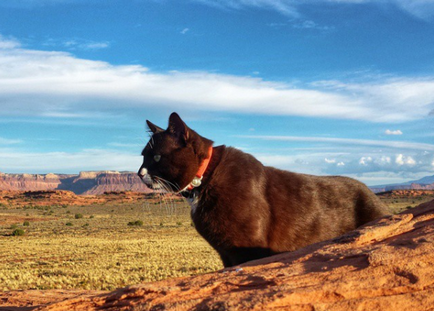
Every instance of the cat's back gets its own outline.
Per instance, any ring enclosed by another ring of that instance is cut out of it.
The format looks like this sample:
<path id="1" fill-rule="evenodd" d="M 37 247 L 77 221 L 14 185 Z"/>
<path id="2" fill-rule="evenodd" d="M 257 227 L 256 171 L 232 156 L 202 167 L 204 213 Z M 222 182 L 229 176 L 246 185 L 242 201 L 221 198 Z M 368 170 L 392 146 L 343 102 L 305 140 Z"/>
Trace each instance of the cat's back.
<path id="1" fill-rule="evenodd" d="M 216 171 L 214 180 L 217 184 L 221 183 L 230 184 L 231 189 L 236 188 L 238 193 L 243 193 L 249 198 L 259 197 L 267 201 L 270 207 L 284 205 L 283 209 L 298 209 L 305 210 L 309 208 L 321 208 L 344 209 L 352 208 L 358 205 L 362 205 L 375 212 L 369 218 L 373 219 L 390 213 L 386 207 L 374 193 L 364 184 L 352 178 L 341 176 L 320 176 L 298 173 L 279 169 L 269 166 L 265 166 L 253 156 L 233 147 L 226 147 L 221 158 L 221 164 Z"/>

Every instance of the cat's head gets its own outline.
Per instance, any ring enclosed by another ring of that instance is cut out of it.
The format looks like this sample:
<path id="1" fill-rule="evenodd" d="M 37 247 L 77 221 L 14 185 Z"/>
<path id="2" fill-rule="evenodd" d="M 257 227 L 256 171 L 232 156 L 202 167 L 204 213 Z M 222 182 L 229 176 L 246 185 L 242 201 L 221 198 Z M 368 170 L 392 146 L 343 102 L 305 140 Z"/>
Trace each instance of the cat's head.
<path id="1" fill-rule="evenodd" d="M 150 140 L 142 151 L 143 163 L 138 171 L 138 175 L 147 186 L 152 189 L 161 189 L 172 192 L 177 192 L 185 188 L 193 179 L 203 161 L 208 155 L 208 150 L 212 146 L 213 142 L 201 136 L 187 126 L 182 120 L 177 113 L 171 113 L 169 120 L 168 128 L 164 130 L 147 120 L 147 124 L 152 134 Z"/>

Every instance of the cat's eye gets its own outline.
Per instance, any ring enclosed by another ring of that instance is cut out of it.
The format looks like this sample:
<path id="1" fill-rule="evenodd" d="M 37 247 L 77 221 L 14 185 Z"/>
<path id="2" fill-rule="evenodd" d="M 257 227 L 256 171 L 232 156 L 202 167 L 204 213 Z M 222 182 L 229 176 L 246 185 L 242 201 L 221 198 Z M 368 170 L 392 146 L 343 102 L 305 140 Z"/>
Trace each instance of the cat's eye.
<path id="1" fill-rule="evenodd" d="M 155 162 L 159 162 L 161 158 L 161 155 L 154 155 L 154 160 Z"/>

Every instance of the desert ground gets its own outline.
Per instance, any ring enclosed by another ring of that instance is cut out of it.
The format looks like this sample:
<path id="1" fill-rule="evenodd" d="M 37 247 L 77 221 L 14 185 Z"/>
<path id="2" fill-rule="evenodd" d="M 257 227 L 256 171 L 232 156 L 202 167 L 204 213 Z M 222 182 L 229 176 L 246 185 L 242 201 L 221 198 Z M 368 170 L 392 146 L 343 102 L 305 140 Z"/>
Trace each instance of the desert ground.
<path id="1" fill-rule="evenodd" d="M 172 277 L 195 275 L 218 270 L 223 267 L 217 254 L 195 231 L 190 218 L 188 205 L 180 198 L 155 197 L 148 195 L 127 192 L 106 194 L 101 196 L 78 197 L 66 192 L 36 193 L 4 192 L 0 197 L 0 291 L 37 289 L 35 290 L 60 289 L 110 290 L 128 285 L 160 280 Z M 396 213 L 410 209 L 414 206 L 434 199 L 434 191 L 397 191 L 378 195 Z"/>
<path id="2" fill-rule="evenodd" d="M 87 198 L 93 203 L 86 205 L 85 200 L 80 200 L 78 204 L 51 204 L 48 198 L 30 200 L 21 194 L 21 198 L 10 194 L 0 207 L 0 290 L 5 291 L 23 289 L 87 289 L 110 290 L 130 284 L 159 280 L 170 277 L 190 275 L 218 270 L 222 267 L 218 256 L 210 246 L 196 233 L 189 216 L 189 207 L 180 198 L 153 198 L 145 200 L 115 200 L 111 194 L 111 200 L 96 201 L 94 197 Z"/>

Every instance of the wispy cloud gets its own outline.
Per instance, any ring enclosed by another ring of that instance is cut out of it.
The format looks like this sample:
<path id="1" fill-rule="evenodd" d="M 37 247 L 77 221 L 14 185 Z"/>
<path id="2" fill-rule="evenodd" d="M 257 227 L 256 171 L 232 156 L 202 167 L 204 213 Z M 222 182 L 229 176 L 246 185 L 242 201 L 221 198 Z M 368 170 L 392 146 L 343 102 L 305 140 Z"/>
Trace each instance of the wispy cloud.
<path id="1" fill-rule="evenodd" d="M 80 40 L 74 39 L 72 40 L 66 41 L 64 42 L 64 46 L 71 49 L 72 50 L 76 49 L 87 50 L 95 50 L 108 48 L 110 46 L 109 42 L 97 42 L 85 40 Z"/>
<path id="2" fill-rule="evenodd" d="M 250 135 L 243 135 L 238 137 L 271 141 L 305 142 L 315 142 L 322 143 L 339 144 L 348 145 L 371 146 L 382 147 L 398 149 L 405 149 L 427 151 L 434 151 L 434 144 L 421 143 L 402 141 L 390 141 L 378 140 L 356 139 L 337 138 L 325 137 L 312 137 L 290 136 L 272 136 Z"/>
<path id="3" fill-rule="evenodd" d="M 58 39 L 48 38 L 43 44 L 43 45 L 55 48 L 65 48 L 71 51 L 80 50 L 96 50 L 105 49 L 110 47 L 110 42 L 106 41 L 97 41 L 86 39 L 80 38 Z"/>
<path id="4" fill-rule="evenodd" d="M 175 71 L 163 73 L 153 72 L 140 65 L 119 66 L 100 61 L 81 59 L 64 52 L 31 50 L 22 48 L 17 44 L 4 44 L 9 41 L 2 39 L 0 43 L 8 47 L 0 50 L 0 115 L 31 115 L 44 116 L 80 115 L 87 111 L 109 111 L 115 109 L 149 107 L 158 104 L 175 110 L 181 106 L 200 111 L 217 111 L 334 118 L 364 120 L 378 122 L 398 122 L 426 118 L 434 107 L 434 77 L 416 79 L 403 77 L 367 83 L 350 84 L 338 81 L 321 81 L 300 87 L 288 83 L 271 82 L 248 76 L 237 76 L 204 72 L 183 72 Z"/>
<path id="5" fill-rule="evenodd" d="M 387 129 L 385 132 L 386 135 L 401 135 L 404 133 L 400 130 L 391 130 Z"/>
<path id="6" fill-rule="evenodd" d="M 320 25 L 315 22 L 311 20 L 303 20 L 305 21 L 295 23 L 293 24 L 292 25 L 293 28 L 302 29 L 314 30 L 327 31 L 333 30 L 335 28 L 332 26 L 326 26 Z"/>
<path id="7" fill-rule="evenodd" d="M 9 139 L 0 137 L 0 145 L 10 145 L 22 143 L 22 141 L 17 139 Z"/>
<path id="8" fill-rule="evenodd" d="M 333 26 L 319 25 L 319 24 L 311 20 L 304 20 L 300 18 L 294 18 L 296 19 L 291 19 L 287 22 L 272 23 L 268 23 L 267 26 L 280 30 L 282 28 L 291 28 L 303 30 L 314 30 L 324 32 L 326 32 L 334 30 L 336 28 Z"/>
<path id="9" fill-rule="evenodd" d="M 184 28 L 180 33 L 184 35 L 185 34 L 191 29 L 187 28 Z"/>
<path id="10" fill-rule="evenodd" d="M 94 1 L 96 0 L 1 0 L 0 2 L 0 6 L 7 7 L 19 8 L 23 8 L 27 9 L 37 7 L 51 5 L 55 5 L 76 3 L 80 3 Z"/>
<path id="11" fill-rule="evenodd" d="M 363 4 L 382 5 L 386 4 L 395 6 L 410 14 L 419 18 L 426 19 L 434 17 L 434 2 L 431 0 L 383 0 L 379 1 L 375 0 L 308 0 L 304 1 L 290 0 L 190 0 L 192 1 L 202 3 L 214 7 L 226 9 L 234 9 L 259 8 L 263 9 L 274 10 L 286 16 L 293 17 L 299 17 L 302 15 L 300 7 L 303 5 L 330 4 L 348 4 L 359 5 Z"/>
<path id="12" fill-rule="evenodd" d="M 298 17 L 299 13 L 296 7 L 294 0 L 191 0 L 194 2 L 198 2 L 213 7 L 224 9 L 234 9 L 238 10 L 248 8 L 252 8 L 274 10 L 284 15 L 292 17 Z"/>

